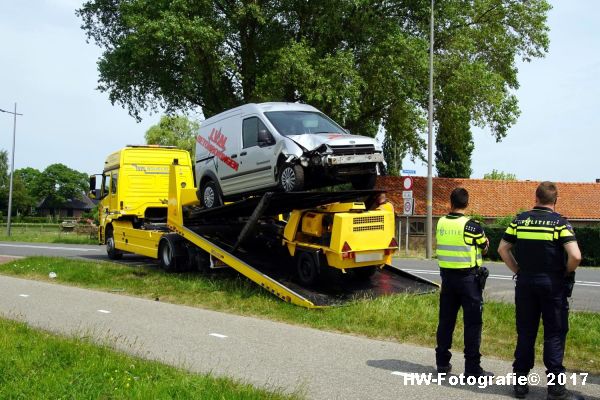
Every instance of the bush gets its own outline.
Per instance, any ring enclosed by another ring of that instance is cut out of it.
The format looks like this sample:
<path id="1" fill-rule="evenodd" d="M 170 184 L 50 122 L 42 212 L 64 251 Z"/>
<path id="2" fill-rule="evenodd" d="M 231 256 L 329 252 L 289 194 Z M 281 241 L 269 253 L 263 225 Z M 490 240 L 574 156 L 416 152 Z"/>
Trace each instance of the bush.
<path id="1" fill-rule="evenodd" d="M 600 266 L 600 227 L 579 227 L 574 229 L 583 258 L 581 266 Z"/>
<path id="2" fill-rule="evenodd" d="M 583 258 L 581 266 L 600 266 L 600 227 L 579 227 L 574 229 Z M 489 260 L 499 261 L 500 257 L 497 251 L 498 246 L 506 229 L 504 226 L 492 225 L 484 227 L 485 232 L 490 241 L 490 247 L 486 256 Z"/>

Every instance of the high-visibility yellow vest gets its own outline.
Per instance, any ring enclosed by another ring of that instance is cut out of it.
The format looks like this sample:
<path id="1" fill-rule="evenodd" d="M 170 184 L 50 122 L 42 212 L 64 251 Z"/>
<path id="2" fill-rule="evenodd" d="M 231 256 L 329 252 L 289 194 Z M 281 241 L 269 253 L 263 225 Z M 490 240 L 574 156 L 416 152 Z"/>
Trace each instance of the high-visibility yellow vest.
<path id="1" fill-rule="evenodd" d="M 454 269 L 476 267 L 481 264 L 482 256 L 475 245 L 470 245 L 466 243 L 464 236 L 465 225 L 471 220 L 463 215 L 462 217 L 452 218 L 442 217 L 438 222 L 436 232 L 437 249 L 436 250 L 439 267 Z"/>

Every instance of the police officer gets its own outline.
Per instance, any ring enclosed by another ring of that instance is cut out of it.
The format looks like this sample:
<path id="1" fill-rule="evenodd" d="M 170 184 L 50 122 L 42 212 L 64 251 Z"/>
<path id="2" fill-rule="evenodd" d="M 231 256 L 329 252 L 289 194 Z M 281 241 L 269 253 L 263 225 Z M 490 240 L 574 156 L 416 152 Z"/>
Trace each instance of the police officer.
<path id="1" fill-rule="evenodd" d="M 583 399 L 571 393 L 565 387 L 563 359 L 568 328 L 568 306 L 565 276 L 574 272 L 581 260 L 581 254 L 572 228 L 566 219 L 554 211 L 557 198 L 557 187 L 553 182 L 541 182 L 536 191 L 536 205 L 532 210 L 521 213 L 515 218 L 506 230 L 498 249 L 500 256 L 516 277 L 515 295 L 517 340 L 513 370 L 518 376 L 527 376 L 534 365 L 534 348 L 541 314 L 544 324 L 544 353 L 543 358 L 548 376 L 548 400 Z M 514 392 L 516 398 L 525 398 L 529 390 L 528 385 L 515 385 Z M 510 252 L 514 246 L 515 256 Z"/>
<path id="2" fill-rule="evenodd" d="M 479 351 L 481 340 L 483 302 L 482 288 L 478 278 L 478 273 L 482 263 L 482 255 L 487 252 L 489 242 L 480 224 L 463 215 L 469 201 L 469 194 L 465 188 L 455 188 L 450 195 L 451 211 L 448 215 L 440 219 L 436 229 L 437 255 L 442 282 L 440 297 L 439 320 L 437 332 L 436 362 L 438 372 L 449 373 L 452 368 L 450 363 L 452 341 L 458 310 L 463 307 L 464 329 L 464 341 L 465 375 L 470 376 L 493 375 L 483 370 L 480 365 L 481 355 Z"/>

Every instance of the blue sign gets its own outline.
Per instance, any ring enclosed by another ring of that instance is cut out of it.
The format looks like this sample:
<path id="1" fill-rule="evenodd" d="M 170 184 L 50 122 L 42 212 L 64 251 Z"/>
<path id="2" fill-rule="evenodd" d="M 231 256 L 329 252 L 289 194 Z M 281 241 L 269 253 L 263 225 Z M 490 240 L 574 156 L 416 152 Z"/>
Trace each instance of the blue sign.
<path id="1" fill-rule="evenodd" d="M 404 174 L 416 174 L 416 170 L 403 170 L 405 169 L 401 170 L 401 173 Z"/>

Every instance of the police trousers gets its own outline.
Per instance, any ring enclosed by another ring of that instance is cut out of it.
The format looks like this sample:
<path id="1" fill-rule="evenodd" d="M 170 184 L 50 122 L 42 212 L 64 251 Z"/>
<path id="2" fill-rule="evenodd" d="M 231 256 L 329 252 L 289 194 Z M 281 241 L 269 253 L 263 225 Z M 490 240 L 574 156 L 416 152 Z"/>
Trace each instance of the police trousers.
<path id="1" fill-rule="evenodd" d="M 451 270 L 441 268 L 442 285 L 440 295 L 439 320 L 437 331 L 436 366 L 447 366 L 451 358 L 452 339 L 458 312 L 462 306 L 464 323 L 464 345 L 465 373 L 478 373 L 480 368 L 480 351 L 482 324 L 483 300 L 481 287 L 473 269 L 467 272 Z"/>
<path id="2" fill-rule="evenodd" d="M 563 359 L 565 348 L 566 337 L 568 330 L 568 312 L 569 308 L 565 290 L 565 278 L 560 274 L 522 274 L 518 275 L 515 290 L 517 343 L 514 356 L 513 371 L 525 374 L 533 368 L 535 355 L 534 348 L 541 315 L 544 329 L 544 341 L 543 360 L 547 369 L 545 373 L 564 373 Z"/>

